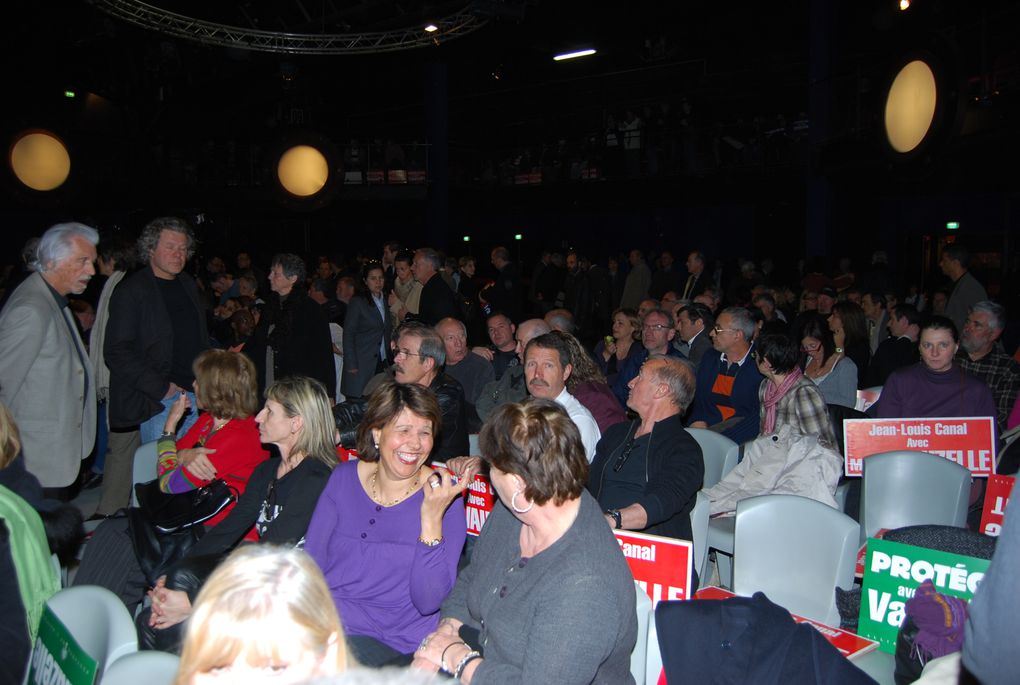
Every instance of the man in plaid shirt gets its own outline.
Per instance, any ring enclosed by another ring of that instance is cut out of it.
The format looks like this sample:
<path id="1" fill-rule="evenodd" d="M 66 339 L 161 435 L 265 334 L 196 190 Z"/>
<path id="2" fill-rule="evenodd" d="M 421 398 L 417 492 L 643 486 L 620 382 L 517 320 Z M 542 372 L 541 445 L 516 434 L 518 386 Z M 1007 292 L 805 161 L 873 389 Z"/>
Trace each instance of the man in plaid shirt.
<path id="1" fill-rule="evenodd" d="M 985 300 L 974 304 L 970 309 L 963 328 L 960 349 L 957 360 L 965 371 L 985 382 L 991 389 L 997 409 L 997 421 L 1000 431 L 1005 429 L 1007 418 L 1020 390 L 1020 364 L 1004 352 L 998 341 L 1003 331 L 1005 320 L 1005 310 L 1001 305 Z"/>

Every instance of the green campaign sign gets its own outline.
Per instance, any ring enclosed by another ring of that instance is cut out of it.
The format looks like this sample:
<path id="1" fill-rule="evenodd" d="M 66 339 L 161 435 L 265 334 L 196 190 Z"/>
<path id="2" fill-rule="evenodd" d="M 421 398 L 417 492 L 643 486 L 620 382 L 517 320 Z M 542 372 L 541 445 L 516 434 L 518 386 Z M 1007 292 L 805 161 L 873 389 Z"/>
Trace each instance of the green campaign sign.
<path id="1" fill-rule="evenodd" d="M 875 538 L 867 541 L 867 553 L 864 570 L 858 634 L 879 641 L 881 650 L 893 654 L 899 628 L 905 615 L 905 605 L 922 582 L 930 579 L 940 593 L 970 601 L 989 565 L 989 560 L 948 553 Z"/>
<path id="2" fill-rule="evenodd" d="M 32 655 L 28 685 L 94 685 L 99 664 L 84 651 L 51 609 L 47 605 L 41 618 L 37 638 Z"/>

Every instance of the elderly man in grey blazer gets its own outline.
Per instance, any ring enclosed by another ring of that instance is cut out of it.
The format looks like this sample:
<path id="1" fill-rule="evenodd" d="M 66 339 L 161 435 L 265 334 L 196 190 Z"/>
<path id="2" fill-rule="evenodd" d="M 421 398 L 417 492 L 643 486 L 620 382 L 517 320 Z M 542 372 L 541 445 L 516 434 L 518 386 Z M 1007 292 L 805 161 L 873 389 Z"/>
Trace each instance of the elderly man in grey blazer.
<path id="1" fill-rule="evenodd" d="M 67 305 L 67 295 L 83 293 L 93 273 L 99 234 L 90 227 L 76 223 L 53 225 L 40 239 L 33 273 L 14 292 L 0 315 L 0 400 L 7 405 L 19 426 L 26 467 L 47 488 L 64 488 L 74 483 L 78 476 L 81 462 L 92 450 L 97 425 L 95 383 L 91 363 Z"/>

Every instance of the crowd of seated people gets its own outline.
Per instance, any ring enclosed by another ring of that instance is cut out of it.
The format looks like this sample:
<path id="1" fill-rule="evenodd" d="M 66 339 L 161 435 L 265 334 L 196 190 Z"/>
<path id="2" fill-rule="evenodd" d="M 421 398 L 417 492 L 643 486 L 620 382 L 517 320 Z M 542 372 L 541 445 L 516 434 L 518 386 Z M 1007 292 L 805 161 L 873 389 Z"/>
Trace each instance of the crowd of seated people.
<path id="1" fill-rule="evenodd" d="M 684 270 L 667 250 L 653 257 L 638 249 L 603 266 L 576 252 L 560 262 L 549 252 L 525 277 L 503 247 L 492 250 L 490 281 L 472 258 L 451 262 L 434 250 L 387 243 L 378 261 L 365 254 L 356 264 L 325 257 L 310 265 L 298 255 L 277 253 L 263 271 L 243 252 L 233 273 L 215 257 L 184 279 L 191 234 L 164 218 L 149 234 L 147 263 L 114 281 L 89 329 L 122 366 L 109 368 L 108 399 L 122 413 L 126 391 L 145 398 L 132 420 L 154 425 L 153 466 L 163 493 L 184 493 L 222 477 L 239 493 L 236 503 L 195 530 L 194 545 L 157 567 L 143 567 L 128 519 L 112 516 L 129 502 L 96 512 L 103 520 L 86 549 L 74 582 L 110 587 L 137 614 L 142 645 L 192 654 L 184 627 L 208 630 L 202 598 L 223 593 L 216 580 L 230 551 L 253 543 L 303 547 L 320 573 L 343 630 L 328 616 L 315 658 L 326 674 L 358 662 L 366 666 L 400 665 L 447 671 L 465 682 L 542 680 L 554 671 L 562 682 L 625 682 L 633 636 L 634 587 L 610 531 L 624 529 L 682 538 L 691 537 L 689 517 L 705 472 L 700 448 L 683 428 L 708 428 L 744 443 L 786 428 L 837 444 L 827 405 L 855 406 L 858 391 L 876 379 L 885 386 L 874 413 L 881 417 L 990 416 L 1006 429 L 1020 393 L 1020 366 L 1001 346 L 1006 314 L 999 305 L 949 285 L 944 311 L 965 310 L 962 331 L 953 321 L 854 277 L 846 265 L 830 275 L 810 267 L 796 284 L 745 261 L 732 281 L 723 283 L 704 254 L 691 249 Z M 471 554 L 462 556 L 466 533 L 461 494 L 478 471 L 486 471 L 501 501 Z M 134 299 L 167 315 L 169 340 L 138 370 L 129 345 Z M 216 663 L 197 666 L 180 682 L 195 682 L 199 671 L 255 664 L 264 654 L 235 646 Z M 586 589 L 578 598 L 546 585 L 541 570 L 554 562 Z M 491 589 L 510 565 L 521 569 L 505 603 L 491 597 Z M 522 630 L 534 610 L 549 616 L 541 632 Z M 108 459 L 104 489 L 125 487 Z M 307 574 L 307 558 L 288 558 L 289 573 Z M 468 432 L 480 432 L 480 455 L 469 456 Z M 40 455 L 28 453 L 19 462 L 30 475 Z M 344 361 L 338 402 L 336 356 Z M 338 451 L 359 457 L 337 467 Z M 117 435 L 133 430 L 111 419 Z M 588 631 L 593 619 L 612 630 Z M 456 379 L 455 367 L 478 369 Z M 563 549 L 584 551 L 564 562 Z"/>

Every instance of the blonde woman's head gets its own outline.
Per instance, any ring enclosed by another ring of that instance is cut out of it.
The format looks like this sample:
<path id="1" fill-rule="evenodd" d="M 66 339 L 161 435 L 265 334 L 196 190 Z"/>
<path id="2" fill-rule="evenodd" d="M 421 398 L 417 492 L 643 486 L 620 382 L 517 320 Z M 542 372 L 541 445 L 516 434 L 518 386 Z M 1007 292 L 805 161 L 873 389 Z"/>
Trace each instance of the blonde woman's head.
<path id="1" fill-rule="evenodd" d="M 337 460 L 334 439 L 336 428 L 329 401 L 324 385 L 319 381 L 303 376 L 294 376 L 281 379 L 273 383 L 265 392 L 267 407 L 270 400 L 279 404 L 287 418 L 300 418 L 300 428 L 295 432 L 291 451 L 305 456 L 319 459 L 331 467 L 335 466 Z M 258 419 L 264 415 L 260 412 Z"/>
<path id="2" fill-rule="evenodd" d="M 183 645 L 180 666 L 175 685 L 197 685 L 216 682 L 258 685 L 263 682 L 283 685 L 341 672 L 349 666 L 342 627 L 332 598 L 321 572 L 313 560 L 301 550 L 264 545 L 249 545 L 236 550 L 212 574 L 198 595 Z"/>

